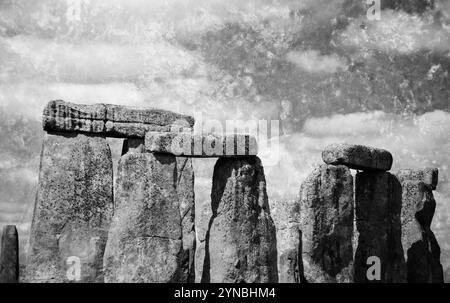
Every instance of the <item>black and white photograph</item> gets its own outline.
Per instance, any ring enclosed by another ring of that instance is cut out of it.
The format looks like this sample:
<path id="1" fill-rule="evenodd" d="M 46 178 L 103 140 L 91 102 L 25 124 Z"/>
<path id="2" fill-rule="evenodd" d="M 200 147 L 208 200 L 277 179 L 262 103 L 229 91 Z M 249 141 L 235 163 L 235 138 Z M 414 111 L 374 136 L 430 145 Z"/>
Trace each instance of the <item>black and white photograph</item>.
<path id="1" fill-rule="evenodd" d="M 450 0 L 0 0 L 0 284 L 111 284 L 140 284 L 162 289 L 170 283 L 171 291 L 159 302 L 211 302 L 218 298 L 245 303 L 247 298 L 283 302 L 281 284 L 295 294 L 308 284 L 377 284 L 450 283 Z"/>

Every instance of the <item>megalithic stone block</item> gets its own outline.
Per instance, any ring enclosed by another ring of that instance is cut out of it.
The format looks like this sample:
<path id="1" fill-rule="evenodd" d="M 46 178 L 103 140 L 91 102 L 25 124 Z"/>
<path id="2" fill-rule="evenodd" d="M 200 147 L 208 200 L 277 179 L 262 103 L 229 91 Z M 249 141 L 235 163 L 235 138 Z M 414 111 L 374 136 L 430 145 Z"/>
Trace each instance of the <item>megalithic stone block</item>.
<path id="1" fill-rule="evenodd" d="M 353 254 L 352 245 L 354 217 L 353 202 L 353 178 L 348 168 L 344 166 L 321 165 L 313 171 L 301 185 L 300 198 L 301 229 L 303 270 L 302 279 L 306 282 L 326 282 L 330 283 L 343 282 L 352 282 L 352 266 Z"/>
<path id="2" fill-rule="evenodd" d="M 277 264 L 276 231 L 270 213 L 263 168 L 258 157 L 235 158 L 222 158 L 217 161 L 214 169 L 213 186 L 211 195 L 213 215 L 210 222 L 206 238 L 205 258 L 202 282 L 222 283 L 235 283 L 239 282 L 254 283 L 278 282 Z"/>
<path id="3" fill-rule="evenodd" d="M 398 178 L 401 183 L 407 180 L 421 181 L 426 185 L 430 186 L 434 190 L 436 189 L 438 182 L 438 168 L 426 168 L 424 169 L 401 169 L 392 173 Z"/>
<path id="4" fill-rule="evenodd" d="M 177 179 L 176 186 L 179 203 L 183 238 L 182 267 L 182 271 L 180 281 L 187 282 L 195 282 L 195 259 L 196 241 L 195 218 L 195 204 L 194 181 L 194 172 L 191 158 L 176 157 Z M 128 153 L 141 153 L 145 152 L 145 144 L 144 139 L 139 139 L 132 138 L 124 140 L 122 155 Z"/>
<path id="5" fill-rule="evenodd" d="M 113 167 L 110 149 L 104 137 L 80 134 L 47 134 L 44 139 L 41 158 L 38 190 L 30 235 L 30 242 L 24 281 L 29 282 L 103 282 L 102 259 L 108 231 L 113 211 Z"/>
<path id="6" fill-rule="evenodd" d="M 361 145 L 341 144 L 332 144 L 325 148 L 322 153 L 322 158 L 325 163 L 333 165 L 345 165 L 350 168 L 361 170 L 374 170 L 387 171 L 391 169 L 393 161 L 391 153 L 386 150 Z"/>
<path id="7" fill-rule="evenodd" d="M 177 162 L 174 156 L 166 155 L 156 155 L 149 153 L 128 153 L 121 157 L 117 173 L 115 199 L 115 211 L 105 252 L 104 260 L 105 282 L 152 283 L 182 282 L 182 258 L 183 250 L 180 205 L 177 190 Z"/>
<path id="8" fill-rule="evenodd" d="M 192 163 L 192 159 L 188 158 L 177 157 L 177 191 L 179 203 L 182 231 L 182 244 L 183 248 L 182 255 L 182 264 L 181 281 L 185 282 L 194 283 L 195 281 L 195 261 L 196 241 L 195 218 L 195 204 L 194 181 L 194 172 Z"/>
<path id="9" fill-rule="evenodd" d="M 407 280 L 411 283 L 422 283 L 443 282 L 443 270 L 440 261 L 440 248 L 430 228 L 436 205 L 432 192 L 431 187 L 422 182 L 407 180 L 402 182 L 403 193 L 402 198 L 402 211 L 401 215 L 402 223 L 402 243 L 407 266 Z"/>
<path id="10" fill-rule="evenodd" d="M 400 217 L 402 205 L 402 188 L 396 177 L 387 172 L 378 172 L 369 171 L 357 173 L 356 178 L 355 204 L 356 224 L 358 236 L 354 264 L 354 273 L 355 282 L 362 283 L 370 282 L 395 283 L 399 283 L 406 282 L 406 267 L 401 240 L 401 221 Z M 379 280 L 376 273 L 380 273 Z M 370 270 L 371 275 L 367 275 Z"/>
<path id="11" fill-rule="evenodd" d="M 18 233 L 16 227 L 12 225 L 8 225 L 3 228 L 1 239 L 0 258 L 0 283 L 17 283 L 19 279 L 19 250 Z"/>
<path id="12" fill-rule="evenodd" d="M 147 152 L 165 153 L 178 156 L 207 158 L 210 157 L 232 157 L 253 156 L 257 156 L 257 142 L 254 136 L 244 134 L 220 135 L 199 135 L 188 132 L 147 132 L 145 140 L 145 144 Z"/>
<path id="13" fill-rule="evenodd" d="M 61 100 L 55 100 L 48 103 L 43 113 L 43 129 L 48 132 L 69 132 L 90 133 L 112 137 L 127 138 L 144 138 L 147 131 L 170 131 L 174 128 L 184 127 L 191 128 L 194 124 L 194 120 L 191 116 L 181 115 L 173 112 L 152 108 L 146 109 L 106 104 L 85 105 L 66 102 Z"/>

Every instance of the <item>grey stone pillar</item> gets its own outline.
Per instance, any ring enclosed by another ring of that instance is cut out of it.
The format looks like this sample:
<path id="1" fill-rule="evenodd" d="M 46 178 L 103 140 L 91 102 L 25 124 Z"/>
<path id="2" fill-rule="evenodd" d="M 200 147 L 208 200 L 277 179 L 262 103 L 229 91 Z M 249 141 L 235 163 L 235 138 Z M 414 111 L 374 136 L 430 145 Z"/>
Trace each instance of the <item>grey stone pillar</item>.
<path id="1" fill-rule="evenodd" d="M 174 156 L 168 155 L 158 155 L 150 153 L 128 153 L 121 157 L 117 174 L 115 200 L 115 212 L 109 235 L 104 258 L 105 282 L 156 283 L 182 282 L 182 260 L 183 250 L 180 205 L 177 190 L 177 162 Z"/>
<path id="2" fill-rule="evenodd" d="M 325 282 L 329 283 L 344 282 L 352 282 L 352 264 L 353 254 L 352 245 L 354 212 L 353 211 L 353 178 L 348 168 L 344 166 L 321 165 L 312 172 L 302 184 L 300 194 L 300 214 L 302 262 L 303 270 L 301 277 L 301 281 L 314 283 Z"/>
<path id="3" fill-rule="evenodd" d="M 0 283 L 17 283 L 19 278 L 19 248 L 18 233 L 16 227 L 13 225 L 8 225 L 3 228 L 1 239 L 0 256 Z"/>
<path id="4" fill-rule="evenodd" d="M 402 205 L 402 188 L 396 177 L 387 172 L 364 171 L 356 174 L 356 190 L 355 194 L 356 216 L 356 224 L 358 236 L 357 243 L 357 248 L 355 254 L 355 282 L 362 283 L 368 282 L 379 283 L 397 283 L 406 282 L 406 268 L 401 241 L 401 223 L 400 216 Z M 369 280 L 367 277 L 367 272 L 374 263 L 368 261 L 370 257 L 377 257 L 380 261 L 380 279 Z"/>
<path id="5" fill-rule="evenodd" d="M 402 182 L 403 193 L 402 198 L 402 211 L 401 215 L 402 225 L 402 243 L 407 266 L 407 279 L 409 283 L 443 283 L 443 269 L 440 260 L 440 249 L 433 233 L 430 228 L 436 205 L 431 188 L 428 184 L 418 181 L 407 180 Z"/>
<path id="6" fill-rule="evenodd" d="M 217 161 L 214 169 L 213 186 L 211 196 L 213 217 L 210 222 L 206 238 L 205 253 L 205 258 L 202 282 L 247 283 L 265 283 L 278 281 L 277 265 L 276 232 L 274 224 L 270 214 L 264 172 L 259 158 L 253 156 L 233 159 L 229 158 L 222 158 Z"/>
<path id="7" fill-rule="evenodd" d="M 93 135 L 75 134 L 59 134 L 53 133 L 45 136 L 42 150 L 39 179 L 39 183 L 30 235 L 30 242 L 24 281 L 29 282 L 103 282 L 102 260 L 104 249 L 113 209 L 113 168 L 110 149 L 105 138 Z"/>

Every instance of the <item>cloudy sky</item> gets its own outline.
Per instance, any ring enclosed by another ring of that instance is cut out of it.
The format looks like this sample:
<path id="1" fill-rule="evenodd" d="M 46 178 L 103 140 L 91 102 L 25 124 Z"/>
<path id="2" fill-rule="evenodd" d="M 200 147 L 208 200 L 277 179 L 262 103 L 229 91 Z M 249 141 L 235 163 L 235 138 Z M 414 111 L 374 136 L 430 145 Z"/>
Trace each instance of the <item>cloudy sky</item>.
<path id="1" fill-rule="evenodd" d="M 58 99 L 82 103 L 107 103 L 156 107 L 188 114 L 202 112 L 204 117 L 218 119 L 275 119 L 281 122 L 280 151 L 282 161 L 266 167 L 269 196 L 275 208 L 277 201 L 294 199 L 304 178 L 320 160 L 320 151 L 327 144 L 337 142 L 361 143 L 388 149 L 394 154 L 395 168 L 432 166 L 440 169 L 440 183 L 435 195 L 438 204 L 434 227 L 443 251 L 445 265 L 450 266 L 450 152 L 450 77 L 450 2 L 441 0 L 427 6 L 425 0 L 408 1 L 384 0 L 380 21 L 368 21 L 364 0 L 247 0 L 151 0 L 0 0 L 0 224 L 17 224 L 26 239 L 34 200 L 42 138 L 41 115 L 43 107 L 49 100 Z M 196 163 L 198 203 L 208 199 L 213 162 Z M 116 154 L 120 143 L 111 142 Z"/>

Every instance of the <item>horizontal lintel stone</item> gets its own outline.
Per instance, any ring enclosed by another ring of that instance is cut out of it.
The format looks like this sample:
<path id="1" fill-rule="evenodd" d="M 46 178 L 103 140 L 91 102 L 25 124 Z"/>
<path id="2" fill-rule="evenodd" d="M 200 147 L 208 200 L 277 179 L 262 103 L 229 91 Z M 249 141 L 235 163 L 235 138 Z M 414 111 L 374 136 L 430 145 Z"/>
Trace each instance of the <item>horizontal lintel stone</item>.
<path id="1" fill-rule="evenodd" d="M 350 168 L 361 170 L 369 170 L 388 171 L 392 168 L 393 158 L 389 151 L 382 149 L 359 145 L 343 144 L 333 144 L 326 147 L 322 153 L 322 158 L 325 163 L 333 165 L 345 165 Z"/>
<path id="2" fill-rule="evenodd" d="M 194 124 L 194 118 L 189 116 L 179 114 L 169 111 L 151 108 L 145 109 L 124 106 L 105 104 L 100 104 L 86 105 L 71 103 L 60 100 L 55 100 L 48 103 L 43 112 L 43 129 L 48 132 L 75 132 L 101 134 L 109 137 L 130 138 L 144 138 L 145 134 L 150 131 L 158 131 L 167 132 L 181 127 L 188 128 L 192 128 Z"/>
<path id="3" fill-rule="evenodd" d="M 210 134 L 208 135 L 194 134 L 190 132 L 147 132 L 145 139 L 145 147 L 147 152 L 162 153 L 172 154 L 178 156 L 203 158 L 214 157 L 230 157 L 253 156 L 257 156 L 257 142 L 255 137 L 247 134 L 216 135 Z"/>

